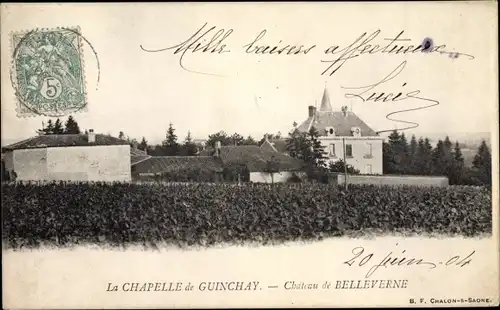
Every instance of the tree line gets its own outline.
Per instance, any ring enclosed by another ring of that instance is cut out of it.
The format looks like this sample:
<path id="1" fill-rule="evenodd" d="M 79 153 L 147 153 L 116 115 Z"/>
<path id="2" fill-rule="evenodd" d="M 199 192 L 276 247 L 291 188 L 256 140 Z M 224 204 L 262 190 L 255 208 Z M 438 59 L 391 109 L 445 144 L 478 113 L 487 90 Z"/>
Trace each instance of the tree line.
<path id="1" fill-rule="evenodd" d="M 466 166 L 459 141 L 452 143 L 447 135 L 444 140 L 439 140 L 434 148 L 428 138 L 421 137 L 417 139 L 413 134 L 409 143 L 404 133 L 393 131 L 388 138 L 387 142 L 383 142 L 383 174 L 411 175 L 442 176 L 448 177 L 450 184 L 479 185 L 491 185 L 491 154 L 486 142 L 482 141 L 473 160 L 472 167 Z M 339 173 L 359 174 L 360 172 L 350 165 L 345 165 L 342 159 L 326 164 L 327 159 L 325 150 L 320 141 L 318 131 L 313 127 L 306 133 L 300 132 L 294 123 L 294 128 L 286 139 L 286 148 L 290 156 L 302 160 L 305 164 L 304 170 L 310 178 L 318 179 L 325 179 L 328 172 Z"/>
<path id="2" fill-rule="evenodd" d="M 435 147 L 432 146 L 428 138 L 421 137 L 417 140 L 414 134 L 411 136 L 409 143 L 404 133 L 394 131 L 388 136 L 388 141 L 383 143 L 383 168 L 384 174 L 428 175 L 441 176 L 447 176 L 451 184 L 466 184 L 470 185 L 491 184 L 491 154 L 485 140 L 482 140 L 472 163 L 472 168 L 465 165 L 460 143 L 457 141 L 453 144 L 448 136 L 438 141 Z"/>
<path id="3" fill-rule="evenodd" d="M 54 123 L 50 118 L 46 124 L 42 122 L 42 128 L 36 131 L 39 133 L 48 134 L 80 134 L 81 132 L 78 124 L 74 118 L 70 115 L 67 120 L 64 124 L 58 117 Z"/>
<path id="4" fill-rule="evenodd" d="M 467 184 L 472 185 L 491 184 L 491 154 L 486 142 L 482 141 L 473 160 L 472 167 L 466 167 L 461 149 L 463 145 L 458 142 L 452 143 L 448 136 L 438 142 L 434 148 L 431 144 L 429 138 L 423 136 L 418 139 L 413 135 L 408 143 L 406 135 L 395 130 L 389 136 L 387 141 L 383 143 L 383 168 L 384 174 L 441 176 L 447 176 L 451 184 Z M 266 137 L 271 140 L 284 139 L 286 143 L 286 150 L 289 155 L 300 160 L 304 163 L 304 171 L 312 178 L 325 178 L 325 174 L 330 172 L 341 173 L 359 174 L 360 172 L 350 165 L 346 166 L 342 160 L 327 163 L 327 154 L 324 147 L 319 139 L 319 132 L 313 127 L 307 132 L 300 132 L 297 127 L 297 123 L 293 123 L 293 129 L 285 139 L 280 133 L 274 134 L 267 133 L 258 141 L 250 136 L 245 137 L 237 133 L 231 135 L 221 131 L 209 135 L 206 141 L 206 147 L 214 147 L 216 141 L 220 141 L 222 145 L 260 145 L 265 141 Z M 144 136 L 140 142 L 125 135 L 123 131 L 119 132 L 118 138 L 128 141 L 132 145 L 152 156 L 194 156 L 198 154 L 199 150 L 189 131 L 183 142 L 179 141 L 176 130 L 171 122 L 161 144 L 149 144 Z M 39 130 L 45 134 L 80 134 L 80 127 L 73 117 L 69 116 L 64 125 L 58 118 L 55 122 L 50 121 Z M 269 161 L 269 171 L 279 170 L 275 162 Z"/>
<path id="5" fill-rule="evenodd" d="M 180 141 L 173 124 L 170 123 L 163 141 L 159 144 L 150 144 L 144 136 L 140 141 L 127 135 L 122 130 L 118 134 L 118 138 L 129 142 L 131 146 L 136 147 L 141 150 L 152 156 L 194 156 L 198 154 L 199 150 L 199 146 L 194 141 L 189 131 L 183 141 Z M 281 139 L 281 133 L 274 134 L 266 133 L 259 141 L 250 136 L 245 137 L 237 133 L 229 134 L 223 131 L 220 131 L 209 135 L 205 143 L 205 147 L 215 147 L 215 142 L 220 141 L 222 146 L 237 145 L 261 145 L 264 141 L 266 135 L 270 139 Z M 64 124 L 58 117 L 54 123 L 51 119 L 46 124 L 42 123 L 42 129 L 38 130 L 39 133 L 48 134 L 80 134 L 81 131 L 77 122 L 71 115 Z"/>

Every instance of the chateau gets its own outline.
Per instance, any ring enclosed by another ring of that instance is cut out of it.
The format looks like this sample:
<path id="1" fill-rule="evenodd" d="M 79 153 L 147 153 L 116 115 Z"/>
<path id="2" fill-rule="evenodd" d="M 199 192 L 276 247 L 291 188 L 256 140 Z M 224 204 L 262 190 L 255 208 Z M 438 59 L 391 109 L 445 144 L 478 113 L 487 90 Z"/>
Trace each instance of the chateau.
<path id="1" fill-rule="evenodd" d="M 344 147 L 345 149 L 345 160 L 347 164 L 352 166 L 363 174 L 383 174 L 383 163 L 382 154 L 383 138 L 381 137 L 355 114 L 347 109 L 347 106 L 343 106 L 340 111 L 334 111 L 331 105 L 329 95 L 325 87 L 319 111 L 315 106 L 308 106 L 308 117 L 303 123 L 299 125 L 298 130 L 302 132 L 307 132 L 313 127 L 319 131 L 319 138 L 327 153 L 327 162 L 336 162 L 344 157 Z"/>

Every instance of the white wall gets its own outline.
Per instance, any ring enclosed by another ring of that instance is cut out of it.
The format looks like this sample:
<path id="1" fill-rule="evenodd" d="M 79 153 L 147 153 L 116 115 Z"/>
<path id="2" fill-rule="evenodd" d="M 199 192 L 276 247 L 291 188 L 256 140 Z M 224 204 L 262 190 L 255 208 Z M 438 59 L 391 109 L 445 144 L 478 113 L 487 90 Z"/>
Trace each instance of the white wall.
<path id="1" fill-rule="evenodd" d="M 272 181 L 271 174 L 266 172 L 250 172 L 250 180 L 251 182 L 260 183 L 272 183 Z M 293 174 L 292 172 L 284 171 L 276 173 L 273 173 L 274 182 L 277 183 L 286 182 Z"/>
<path id="2" fill-rule="evenodd" d="M 352 144 L 352 158 L 346 157 L 347 164 L 352 165 L 355 169 L 359 170 L 361 174 L 383 174 L 383 138 L 377 137 L 320 137 L 320 141 L 325 148 L 326 155 L 328 159 L 327 162 L 335 162 L 343 158 L 343 152 L 344 152 L 342 139 L 345 138 L 345 145 Z M 330 144 L 335 144 L 335 156 L 330 155 Z M 369 142 L 372 146 L 371 158 L 367 156 L 369 153 Z M 368 171 L 368 165 L 371 165 L 371 173 Z"/>
<path id="3" fill-rule="evenodd" d="M 118 146 L 93 146 L 71 147 L 45 148 L 37 149 L 15 150 L 13 153 L 12 165 L 17 175 L 17 180 L 50 180 L 85 181 L 131 181 L 130 156 L 130 146 L 126 145 L 120 145 Z"/>
<path id="4" fill-rule="evenodd" d="M 348 175 L 347 180 L 349 184 L 361 184 L 384 185 L 406 185 L 411 186 L 434 187 L 445 187 L 449 185 L 448 178 L 443 176 L 401 176 L 393 175 L 375 176 L 353 175 Z M 345 175 L 340 174 L 336 177 L 338 177 L 338 184 L 345 184 Z"/>

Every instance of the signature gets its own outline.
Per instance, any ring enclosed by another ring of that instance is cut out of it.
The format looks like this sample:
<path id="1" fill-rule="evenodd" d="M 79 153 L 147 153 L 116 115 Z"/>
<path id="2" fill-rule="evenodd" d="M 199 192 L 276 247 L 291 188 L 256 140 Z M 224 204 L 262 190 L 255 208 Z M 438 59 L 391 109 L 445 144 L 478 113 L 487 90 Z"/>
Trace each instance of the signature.
<path id="1" fill-rule="evenodd" d="M 336 72 L 350 59 L 358 57 L 366 54 L 370 55 L 379 53 L 390 54 L 413 54 L 417 52 L 447 54 L 452 58 L 456 58 L 463 56 L 473 60 L 475 57 L 466 53 L 445 51 L 446 45 L 431 46 L 429 45 L 422 46 L 422 44 L 416 45 L 395 44 L 401 42 L 410 42 L 412 39 L 403 39 L 401 37 L 405 31 L 401 31 L 395 38 L 384 38 L 384 41 L 390 41 L 387 45 L 370 44 L 381 32 L 380 28 L 367 36 L 366 32 L 361 35 L 351 44 L 339 50 L 340 46 L 331 46 L 324 51 L 324 55 L 335 55 L 341 53 L 338 58 L 331 60 L 320 60 L 324 63 L 329 63 L 328 67 L 320 74 L 323 75 L 329 74 L 331 76 Z"/>
<path id="2" fill-rule="evenodd" d="M 409 257 L 405 254 L 407 250 L 403 250 L 400 255 L 395 255 L 392 251 L 385 255 L 385 257 L 377 263 L 371 265 L 364 278 L 370 278 L 379 268 L 398 267 L 409 267 L 416 266 L 425 267 L 428 269 L 435 269 L 438 265 L 449 266 L 456 266 L 463 267 L 467 265 L 472 261 L 471 257 L 474 255 L 475 251 L 473 251 L 467 256 L 461 259 L 461 257 L 457 255 L 450 258 L 445 261 L 435 262 L 421 258 Z M 352 250 L 353 257 L 342 263 L 352 267 L 362 267 L 371 262 L 375 257 L 375 253 L 364 254 L 366 250 L 362 247 L 357 247 Z"/>
<path id="3" fill-rule="evenodd" d="M 408 61 L 404 61 L 385 77 L 378 82 L 369 85 L 356 87 L 347 87 L 341 86 L 341 88 L 354 91 L 351 93 L 346 93 L 345 98 L 353 98 L 361 100 L 363 102 L 396 102 L 411 99 L 415 99 L 428 102 L 429 104 L 419 107 L 395 111 L 386 115 L 386 118 L 392 121 L 408 124 L 409 126 L 399 130 L 405 130 L 415 128 L 419 126 L 419 124 L 414 122 L 393 118 L 391 116 L 402 113 L 430 108 L 439 105 L 439 101 L 432 99 L 420 96 L 420 90 L 413 90 L 404 94 L 400 91 L 395 94 L 394 92 L 377 92 L 373 90 L 383 84 L 397 77 L 404 69 Z M 377 133 L 387 132 L 393 130 L 381 130 Z M 401 87 L 407 86 L 406 81 Z"/>
<path id="4" fill-rule="evenodd" d="M 222 28 L 215 32 L 216 26 L 206 29 L 207 23 L 206 23 L 186 40 L 176 45 L 159 49 L 147 49 L 142 45 L 139 47 L 146 52 L 160 52 L 174 50 L 173 54 L 176 55 L 180 53 L 179 64 L 183 69 L 189 72 L 202 74 L 213 75 L 213 74 L 200 72 L 188 69 L 184 65 L 183 60 L 187 52 L 191 50 L 191 53 L 201 52 L 202 53 L 222 54 L 230 52 L 230 50 L 224 42 L 233 32 L 233 29 L 226 30 Z"/>

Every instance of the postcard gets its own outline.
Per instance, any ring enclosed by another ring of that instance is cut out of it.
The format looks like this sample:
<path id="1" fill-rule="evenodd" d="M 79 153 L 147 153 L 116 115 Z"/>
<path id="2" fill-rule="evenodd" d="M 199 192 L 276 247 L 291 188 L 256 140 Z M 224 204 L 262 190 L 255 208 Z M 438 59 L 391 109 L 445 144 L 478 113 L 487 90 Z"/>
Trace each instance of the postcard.
<path id="1" fill-rule="evenodd" d="M 1 4 L 2 243 L 3 307 L 7 309 L 63 309 L 347 307 L 410 307 L 493 306 L 499 304 L 499 161 L 498 48 L 497 7 L 493 1 L 468 2 L 292 3 L 171 3 Z"/>

